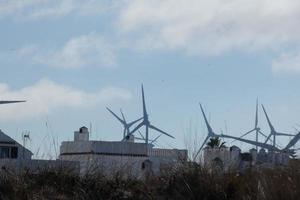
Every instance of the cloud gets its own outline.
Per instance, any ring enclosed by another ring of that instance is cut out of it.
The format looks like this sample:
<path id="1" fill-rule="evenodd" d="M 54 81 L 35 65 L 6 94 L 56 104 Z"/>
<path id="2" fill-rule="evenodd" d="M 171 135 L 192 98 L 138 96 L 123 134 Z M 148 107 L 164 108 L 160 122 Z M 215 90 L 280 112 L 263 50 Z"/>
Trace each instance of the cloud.
<path id="1" fill-rule="evenodd" d="M 188 53 L 204 55 L 218 55 L 225 52 L 234 51 L 249 51 L 272 50 L 281 47 L 281 45 L 299 43 L 300 35 L 300 25 L 299 21 L 300 13 L 300 1 L 288 0 L 279 0 L 275 1 L 267 0 L 213 0 L 209 1 L 203 0 L 155 0 L 151 1 L 137 0 L 128 1 L 121 10 L 119 18 L 119 25 L 124 33 L 130 35 L 135 34 L 136 45 L 140 48 L 149 49 L 182 50 Z"/>
<path id="2" fill-rule="evenodd" d="M 13 90 L 6 84 L 0 82 L 0 95 L 3 100 L 12 100 L 10 99 L 22 100 L 24 99 L 28 101 L 25 103 L 17 104 L 1 105 L 0 114 L 0 119 L 10 120 L 11 119 L 27 119 L 32 117 L 36 117 L 41 115 L 51 113 L 51 111 L 58 109 L 68 108 L 89 107 L 99 105 L 103 105 L 115 100 L 125 101 L 131 99 L 131 93 L 126 90 L 120 88 L 114 87 L 106 87 L 99 90 L 95 92 L 88 92 L 68 86 L 59 84 L 47 79 L 43 79 L 30 86 L 25 87 L 19 90 Z"/>
<path id="3" fill-rule="evenodd" d="M 287 44 L 294 44 L 295 40 L 299 45 L 300 35 L 300 26 L 299 22 L 300 12 L 300 1 L 290 0 L 213 0 L 209 1 L 203 0 L 155 0 L 149 1 L 145 0 L 117 1 L 106 1 L 88 0 L 84 2 L 77 0 L 41 0 L 11 1 L 7 0 L 0 3 L 0 16 L 18 16 L 21 18 L 37 19 L 42 19 L 46 17 L 60 17 L 68 15 L 94 15 L 109 14 L 114 16 L 113 20 L 117 22 L 116 31 L 123 33 L 123 37 L 129 36 L 123 40 L 131 39 L 129 48 L 146 49 L 153 49 L 182 50 L 188 53 L 206 55 L 215 55 L 234 50 L 252 51 L 263 50 L 272 50 Z"/>
<path id="4" fill-rule="evenodd" d="M 58 48 L 50 50 L 42 50 L 50 47 L 40 47 L 35 45 L 31 45 L 25 46 L 18 50 L 18 54 L 24 57 L 29 57 L 35 62 L 47 65 L 53 67 L 72 69 L 76 68 L 80 68 L 88 66 L 107 67 L 116 67 L 116 61 L 115 48 L 109 43 L 101 36 L 95 33 L 89 33 L 91 34 L 83 35 L 69 39 L 65 44 Z"/>
<path id="5" fill-rule="evenodd" d="M 281 55 L 272 62 L 272 68 L 274 72 L 283 72 L 292 73 L 297 72 L 295 73 L 300 73 L 300 52 L 295 52 L 291 53 L 286 53 Z"/>
<path id="6" fill-rule="evenodd" d="M 115 29 L 111 30 L 112 34 L 105 38 L 95 34 L 90 34 L 71 39 L 61 47 L 47 51 L 40 51 L 45 47 L 25 47 L 21 50 L 35 52 L 30 55 L 36 62 L 63 68 L 79 68 L 84 66 L 93 65 L 111 67 L 117 64 L 115 52 L 117 48 L 133 49 L 139 51 L 157 50 L 170 51 L 180 51 L 186 54 L 199 56 L 216 56 L 232 52 L 256 53 L 269 52 L 276 54 L 291 54 L 300 44 L 300 1 L 290 0 L 212 0 L 208 1 L 204 0 L 134 0 L 106 1 L 88 0 L 84 2 L 77 0 L 29 0 L 27 1 L 5 1 L 0 4 L 0 18 L 10 16 L 36 20 L 53 17 L 61 17 L 69 15 L 100 15 L 104 14 L 109 15 L 110 23 L 114 24 Z M 110 43 L 107 39 L 117 42 Z M 115 44 L 122 44 L 116 48 Z"/>
<path id="7" fill-rule="evenodd" d="M 44 18 L 58 18 L 64 16 L 73 14 L 74 15 L 97 15 L 101 14 L 115 6 L 117 4 L 111 2 L 107 0 L 102 1 L 94 0 L 85 0 L 84 2 L 80 0 L 35 0 L 17 1 L 5 0 L 0 2 L 0 18 L 11 17 L 20 20 L 36 20 Z"/>

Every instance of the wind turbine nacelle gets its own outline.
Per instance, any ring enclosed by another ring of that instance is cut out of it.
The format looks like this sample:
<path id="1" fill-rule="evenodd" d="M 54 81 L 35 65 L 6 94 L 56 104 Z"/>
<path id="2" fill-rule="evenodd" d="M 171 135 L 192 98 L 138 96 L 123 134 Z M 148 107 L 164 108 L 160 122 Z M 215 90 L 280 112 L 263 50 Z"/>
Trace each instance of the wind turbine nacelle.
<path id="1" fill-rule="evenodd" d="M 128 142 L 134 143 L 134 136 L 132 133 L 131 135 L 127 135 L 125 138 L 125 141 Z"/>

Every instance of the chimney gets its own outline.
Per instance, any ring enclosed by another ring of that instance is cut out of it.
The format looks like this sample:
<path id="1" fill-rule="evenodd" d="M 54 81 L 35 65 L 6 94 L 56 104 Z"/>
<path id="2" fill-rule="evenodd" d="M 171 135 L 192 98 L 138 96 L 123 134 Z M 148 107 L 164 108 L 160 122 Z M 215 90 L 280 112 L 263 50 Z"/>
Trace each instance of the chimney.
<path id="1" fill-rule="evenodd" d="M 89 132 L 87 127 L 84 126 L 80 128 L 79 131 L 75 131 L 74 134 L 74 141 L 89 141 Z"/>

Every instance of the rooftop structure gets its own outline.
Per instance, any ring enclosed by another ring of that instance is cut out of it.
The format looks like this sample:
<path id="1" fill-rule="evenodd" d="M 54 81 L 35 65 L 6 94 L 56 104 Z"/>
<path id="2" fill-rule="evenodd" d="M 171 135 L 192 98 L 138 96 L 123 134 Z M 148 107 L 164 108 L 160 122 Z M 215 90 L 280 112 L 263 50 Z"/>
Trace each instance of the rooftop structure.
<path id="1" fill-rule="evenodd" d="M 110 174 L 116 171 L 122 171 L 124 170 L 134 176 L 139 176 L 147 171 L 147 173 L 159 174 L 161 172 L 161 168 L 165 166 L 173 166 L 177 163 L 187 160 L 187 150 L 169 149 L 156 149 L 152 144 L 140 143 L 136 143 L 133 137 L 131 140 L 121 141 L 97 141 L 89 140 L 88 135 L 89 133 L 87 127 L 81 127 L 79 130 L 74 132 L 74 141 L 63 141 L 60 148 L 60 160 L 79 161 L 80 163 L 82 174 L 92 172 L 96 170 L 101 170 L 102 172 Z"/>

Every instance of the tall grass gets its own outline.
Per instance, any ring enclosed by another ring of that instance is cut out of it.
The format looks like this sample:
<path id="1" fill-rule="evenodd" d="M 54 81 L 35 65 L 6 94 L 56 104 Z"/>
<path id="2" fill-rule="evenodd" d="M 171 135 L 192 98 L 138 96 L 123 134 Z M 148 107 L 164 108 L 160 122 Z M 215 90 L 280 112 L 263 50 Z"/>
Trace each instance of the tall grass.
<path id="1" fill-rule="evenodd" d="M 116 172 L 113 176 L 107 177 L 99 172 L 82 176 L 75 175 L 63 169 L 53 171 L 45 169 L 35 173 L 24 171 L 17 175 L 2 168 L 0 175 L 0 199 L 7 199 L 85 199 L 177 199 L 211 199 L 215 200 L 224 199 L 235 199 L 239 200 L 248 199 L 276 200 L 283 199 L 299 199 L 300 195 L 300 171 L 299 165 L 294 164 L 286 168 L 266 169 L 261 169 L 251 168 L 243 173 L 232 172 L 223 174 L 208 170 L 194 163 L 190 162 L 175 170 L 167 170 L 158 177 L 150 177 L 147 179 L 137 179 L 131 176 L 124 177 L 124 172 L 120 173 Z"/>

